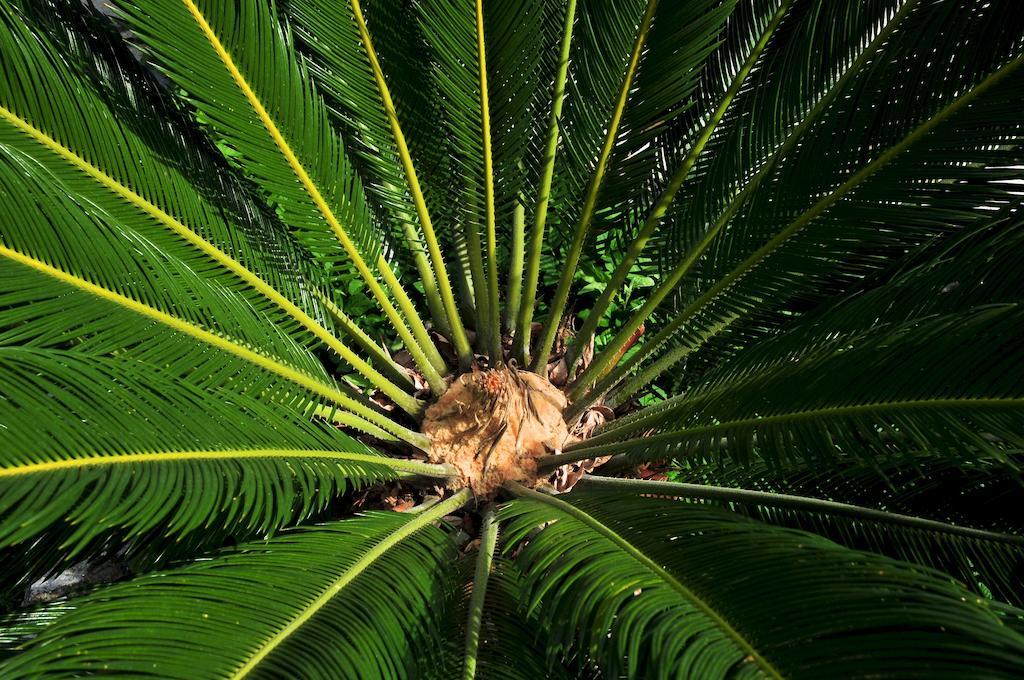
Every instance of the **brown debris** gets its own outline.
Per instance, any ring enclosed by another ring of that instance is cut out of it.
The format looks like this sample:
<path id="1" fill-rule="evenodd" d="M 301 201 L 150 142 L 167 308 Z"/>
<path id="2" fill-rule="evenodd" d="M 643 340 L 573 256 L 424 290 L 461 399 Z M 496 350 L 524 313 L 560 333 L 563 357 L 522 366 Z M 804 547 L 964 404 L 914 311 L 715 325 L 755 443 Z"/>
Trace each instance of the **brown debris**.
<path id="1" fill-rule="evenodd" d="M 552 476 L 551 482 L 556 492 L 563 493 L 571 490 L 580 479 L 611 459 L 610 455 L 580 461 L 563 465 L 556 469 Z M 573 442 L 588 439 L 592 436 L 593 432 L 607 421 L 614 419 L 614 411 L 606 406 L 602 405 L 595 405 L 585 412 L 571 430 L 569 441 Z"/>
<path id="2" fill-rule="evenodd" d="M 430 462 L 453 464 L 460 474 L 459 486 L 470 486 L 478 496 L 489 497 L 507 480 L 533 485 L 536 481 L 538 457 L 560 452 L 569 434 L 562 415 L 567 403 L 565 396 L 546 379 L 536 374 L 505 367 L 460 375 L 442 397 L 427 410 L 422 430 L 432 440 Z"/>

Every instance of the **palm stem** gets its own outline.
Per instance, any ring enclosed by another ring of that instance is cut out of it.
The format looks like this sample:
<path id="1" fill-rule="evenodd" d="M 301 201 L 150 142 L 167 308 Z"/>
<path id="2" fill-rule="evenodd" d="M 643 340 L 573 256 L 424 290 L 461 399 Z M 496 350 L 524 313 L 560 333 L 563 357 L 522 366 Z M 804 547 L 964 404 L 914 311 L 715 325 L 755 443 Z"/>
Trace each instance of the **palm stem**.
<path id="1" fill-rule="evenodd" d="M 722 97 L 712 114 L 648 215 L 643 225 L 630 245 L 599 298 L 595 303 L 569 349 L 566 358 L 570 372 L 583 347 L 587 346 L 601 319 L 625 281 L 633 265 L 660 224 L 690 172 L 768 43 L 770 38 L 788 10 L 792 0 L 784 0 L 776 11 Z M 638 325 L 628 329 L 630 335 L 637 329 Z M 614 351 L 621 351 L 621 346 Z"/>
<path id="2" fill-rule="evenodd" d="M 481 121 L 485 199 L 485 213 L 488 309 L 487 333 L 488 353 L 492 364 L 498 363 L 502 360 L 499 297 L 499 277 L 497 256 L 495 214 L 494 180 L 486 53 L 483 7 L 483 0 L 476 0 L 476 24 L 478 65 L 481 105 Z"/>
<path id="3" fill-rule="evenodd" d="M 446 313 L 437 286 L 436 278 L 430 264 L 427 254 L 410 215 L 403 213 L 399 218 L 408 249 L 412 256 L 423 287 L 424 294 L 432 320 L 437 330 L 447 336 L 451 334 Z M 393 295 L 397 294 L 392 290 Z"/>
<path id="4" fill-rule="evenodd" d="M 467 200 L 468 204 L 463 221 L 463 232 L 466 244 L 476 313 L 475 320 L 475 328 L 477 335 L 475 342 L 478 349 L 482 349 L 486 347 L 487 321 L 490 317 L 490 301 L 483 252 L 483 248 L 476 218 L 479 213 L 475 183 L 468 193 Z"/>
<path id="5" fill-rule="evenodd" d="M 410 459 L 393 458 L 363 453 L 327 450 L 281 449 L 254 449 L 202 450 L 145 452 L 121 452 L 31 463 L 0 468 L 0 478 L 14 478 L 63 470 L 76 470 L 84 468 L 135 465 L 147 463 L 160 464 L 184 461 L 232 460 L 314 460 L 330 462 L 350 462 L 381 466 L 399 472 L 437 479 L 447 479 L 453 477 L 454 469 L 447 465 L 436 465 Z"/>
<path id="6" fill-rule="evenodd" d="M 989 541 L 1019 545 L 1024 545 L 1024 536 L 1020 536 L 989 531 L 855 505 L 807 497 L 742 489 L 684 483 L 602 477 L 590 475 L 581 480 L 585 487 L 606 491 L 623 491 L 642 494 L 663 495 L 786 508 L 831 515 L 847 517 L 860 521 L 871 521 Z"/>
<path id="7" fill-rule="evenodd" d="M 674 318 L 651 340 L 645 343 L 601 383 L 607 385 L 614 384 L 640 361 L 672 337 L 679 328 L 695 316 L 711 301 L 743 277 L 794 235 L 927 134 L 1007 77 L 1024 63 L 1024 55 L 1020 55 L 986 77 L 977 85 L 955 99 L 913 130 L 899 142 L 887 149 L 831 192 L 819 200 Z M 690 253 L 627 324 L 614 340 L 577 380 L 569 393 L 574 401 L 591 401 L 594 395 L 600 395 L 601 389 L 594 389 L 584 400 L 589 384 L 610 367 L 612 355 L 608 350 L 631 327 L 635 326 L 653 312 L 703 253 L 707 246 L 703 245 Z"/>
<path id="8" fill-rule="evenodd" d="M 576 9 L 576 0 L 568 0 L 561 43 L 559 61 L 554 83 L 552 106 L 543 166 L 541 172 L 530 240 L 529 253 L 526 263 L 522 299 L 519 305 L 512 355 L 522 366 L 528 365 L 532 331 L 532 322 L 539 279 L 540 265 L 544 243 L 544 236 L 555 162 L 560 134 L 560 122 L 563 106 Z"/>
<path id="9" fill-rule="evenodd" d="M 713 608 L 696 593 L 688 588 L 672 574 L 611 528 L 574 505 L 553 496 L 530 489 L 515 482 L 506 482 L 504 488 L 516 496 L 545 504 L 578 521 L 593 531 L 609 540 L 627 555 L 648 569 L 715 624 L 719 630 L 745 652 L 767 677 L 781 680 L 782 676 L 776 668 L 755 649 L 749 641 Z"/>
<path id="10" fill-rule="evenodd" d="M 483 514 L 480 545 L 478 551 L 467 622 L 463 670 L 463 680 L 473 680 L 476 674 L 477 659 L 485 599 L 497 540 L 498 527 L 493 504 L 487 507 Z"/>
<path id="11" fill-rule="evenodd" d="M 560 280 L 552 301 L 533 363 L 533 370 L 540 373 L 546 365 L 558 331 L 592 219 L 597 207 L 598 196 L 618 133 L 621 122 L 650 27 L 658 4 L 658 0 L 648 0 L 647 7 L 639 25 L 635 41 L 620 89 L 618 100 L 614 109 L 594 173 L 589 185 L 580 217 L 575 228 Z"/>
<path id="12" fill-rule="evenodd" d="M 521 200 L 517 200 L 514 206 L 509 268 L 509 287 L 507 295 L 508 303 L 503 323 L 507 332 L 513 333 L 520 309 L 524 260 L 525 234 L 525 209 Z"/>
<path id="13" fill-rule="evenodd" d="M 458 312 L 448 275 L 421 187 L 414 167 L 409 149 L 397 117 L 397 113 L 366 24 L 359 0 L 350 0 L 352 10 L 379 92 L 385 113 L 388 119 L 419 219 L 423 234 L 437 278 L 438 288 L 447 314 L 453 342 L 461 362 L 467 365 L 472 362 L 472 354 L 461 318 Z"/>
<path id="14" fill-rule="evenodd" d="M 447 368 L 437 348 L 426 334 L 426 329 L 422 328 L 423 338 L 418 338 L 419 342 L 407 347 L 409 350 L 435 395 L 439 396 L 446 391 L 447 385 L 441 375 Z M 383 279 L 390 289 L 399 293 L 397 300 L 401 309 L 407 313 L 416 314 L 416 311 L 408 297 L 404 293 L 398 281 L 391 270 L 381 256 L 380 260 L 382 265 L 379 270 Z"/>
<path id="15" fill-rule="evenodd" d="M 458 300 L 462 314 L 476 320 L 477 316 L 472 276 L 472 267 L 470 259 L 468 240 L 464 229 L 454 229 L 453 236 L 457 265 L 457 283 L 460 294 Z"/>

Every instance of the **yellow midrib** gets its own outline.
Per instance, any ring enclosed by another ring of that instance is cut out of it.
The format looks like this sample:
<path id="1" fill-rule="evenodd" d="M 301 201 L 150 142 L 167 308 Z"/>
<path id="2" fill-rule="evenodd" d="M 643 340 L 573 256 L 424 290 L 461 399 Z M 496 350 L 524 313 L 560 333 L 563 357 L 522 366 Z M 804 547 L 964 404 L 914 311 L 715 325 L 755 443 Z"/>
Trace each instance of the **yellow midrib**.
<path id="1" fill-rule="evenodd" d="M 234 355 L 280 376 L 349 410 L 350 414 L 339 414 L 350 425 L 379 436 L 384 433 L 389 439 L 392 435 L 404 438 L 407 433 L 400 426 L 347 396 L 340 391 L 304 373 L 276 361 L 236 343 L 164 312 L 70 274 L 5 246 L 0 246 L 1 255 L 32 269 L 119 306 L 156 321 L 193 338 Z"/>
<path id="2" fill-rule="evenodd" d="M 263 643 L 235 673 L 231 675 L 232 680 L 239 680 L 247 675 L 268 655 L 311 618 L 328 604 L 343 589 L 390 549 L 429 524 L 456 510 L 469 500 L 471 495 L 468 490 L 464 489 L 448 499 L 435 505 L 412 518 L 392 533 L 379 541 L 342 574 L 322 591 L 318 597 L 294 617 L 276 634 Z"/>
<path id="3" fill-rule="evenodd" d="M 80 458 L 32 463 L 10 467 L 0 467 L 0 477 L 16 477 L 49 472 L 99 466 L 109 466 L 142 463 L 160 463 L 196 460 L 235 460 L 289 458 L 299 458 L 364 463 L 385 466 L 397 471 L 410 472 L 427 476 L 444 476 L 441 467 L 418 462 L 387 458 L 370 454 L 323 450 L 287 449 L 230 449 L 226 450 L 199 450 L 155 452 L 85 456 Z"/>
<path id="4" fill-rule="evenodd" d="M 52 137 L 5 107 L 0 106 L 0 117 L 93 179 L 143 212 L 149 215 L 243 280 L 295 319 L 305 328 L 399 403 L 408 399 L 408 395 L 397 386 L 389 381 L 327 330 L 263 279 L 195 232 L 182 222 L 104 172 Z"/>
<path id="5" fill-rule="evenodd" d="M 517 496 L 550 506 L 574 519 L 596 533 L 609 539 L 628 556 L 648 569 L 684 599 L 710 619 L 722 633 L 731 639 L 760 669 L 768 677 L 782 680 L 783 676 L 778 669 L 755 648 L 752 643 L 702 597 L 692 590 L 666 568 L 648 556 L 640 549 L 611 527 L 573 504 L 555 497 L 523 486 L 512 481 L 508 486 Z"/>
<path id="6" fill-rule="evenodd" d="M 467 336 L 457 309 L 450 282 L 433 226 L 424 194 L 421 188 L 409 148 L 397 116 L 397 112 L 365 21 L 359 0 L 350 0 L 350 5 L 378 91 L 384 111 L 389 123 L 400 160 L 420 223 L 438 284 L 438 290 L 442 298 L 442 305 L 448 318 L 455 346 L 461 358 L 471 358 L 472 353 Z"/>
<path id="7" fill-rule="evenodd" d="M 489 349 L 496 354 L 494 360 L 500 359 L 501 352 L 500 341 L 500 320 L 498 278 L 498 267 L 496 247 L 495 196 L 488 84 L 483 0 L 476 0 L 475 8 L 478 63 L 478 79 L 480 91 L 482 143 L 484 173 L 486 249 L 487 263 L 487 285 L 489 300 L 488 308 L 489 317 L 488 321 L 492 328 L 490 341 L 493 346 Z"/>

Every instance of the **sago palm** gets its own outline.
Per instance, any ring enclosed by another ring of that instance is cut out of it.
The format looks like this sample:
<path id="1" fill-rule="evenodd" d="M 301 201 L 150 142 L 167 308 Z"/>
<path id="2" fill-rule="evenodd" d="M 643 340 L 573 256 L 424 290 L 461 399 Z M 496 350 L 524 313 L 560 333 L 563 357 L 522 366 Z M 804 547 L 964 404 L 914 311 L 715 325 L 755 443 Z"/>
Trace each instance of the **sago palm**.
<path id="1" fill-rule="evenodd" d="M 1024 518 L 1019 470 L 1024 460 L 1024 217 L 1019 209 L 1024 148 L 1024 8 L 1015 0 L 59 0 L 0 0 L 0 542 L 5 603 L 0 678 L 101 675 L 204 677 L 1020 677 L 1024 660 Z M 132 577 L 50 605 L 22 606 L 25 587 L 82 561 L 117 558 Z"/>

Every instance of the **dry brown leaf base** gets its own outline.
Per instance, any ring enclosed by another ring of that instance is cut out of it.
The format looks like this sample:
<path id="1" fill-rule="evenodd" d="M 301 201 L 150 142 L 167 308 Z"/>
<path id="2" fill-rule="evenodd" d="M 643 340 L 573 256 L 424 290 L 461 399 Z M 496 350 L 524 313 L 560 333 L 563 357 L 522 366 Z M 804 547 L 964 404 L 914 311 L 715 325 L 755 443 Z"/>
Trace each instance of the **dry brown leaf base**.
<path id="1" fill-rule="evenodd" d="M 460 477 L 455 486 L 469 486 L 478 497 L 492 497 L 506 480 L 532 485 L 537 482 L 537 458 L 561 451 L 569 436 L 563 416 L 567 401 L 563 393 L 543 376 L 503 366 L 489 370 L 460 375 L 441 398 L 427 410 L 422 429 L 432 442 L 429 460 L 436 463 L 447 463 L 455 467 Z"/>

